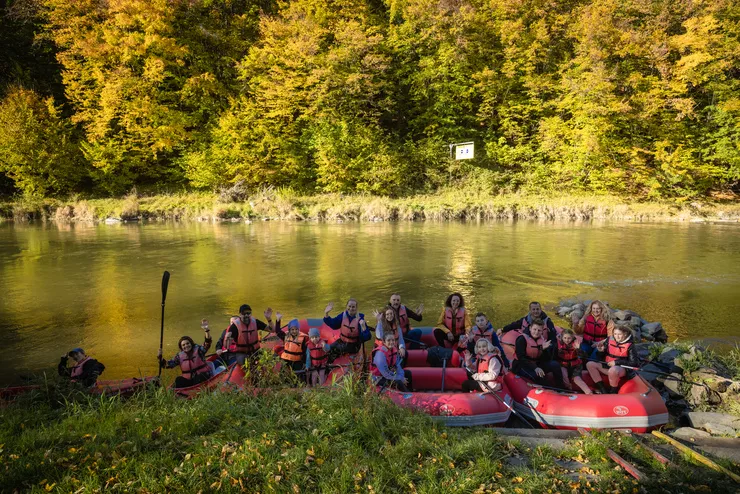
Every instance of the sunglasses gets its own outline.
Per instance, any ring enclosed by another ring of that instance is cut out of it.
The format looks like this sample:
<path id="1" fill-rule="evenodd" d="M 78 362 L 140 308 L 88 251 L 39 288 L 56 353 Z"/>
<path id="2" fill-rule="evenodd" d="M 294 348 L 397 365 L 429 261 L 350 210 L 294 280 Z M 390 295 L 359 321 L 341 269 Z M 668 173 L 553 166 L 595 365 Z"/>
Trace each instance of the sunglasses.
<path id="1" fill-rule="evenodd" d="M 242 317 L 246 317 L 251 316 L 251 312 L 246 312 L 241 314 Z"/>

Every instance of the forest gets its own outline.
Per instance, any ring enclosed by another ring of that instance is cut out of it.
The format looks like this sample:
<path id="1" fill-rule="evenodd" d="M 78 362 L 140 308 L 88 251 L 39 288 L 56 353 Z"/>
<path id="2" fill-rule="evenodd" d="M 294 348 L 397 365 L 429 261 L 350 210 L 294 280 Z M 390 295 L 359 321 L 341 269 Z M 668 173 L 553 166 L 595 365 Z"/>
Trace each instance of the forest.
<path id="1" fill-rule="evenodd" d="M 0 0 L 0 194 L 9 197 L 114 197 L 134 189 L 154 194 L 175 191 L 217 190 L 239 182 L 255 190 L 270 186 L 302 194 L 353 193 L 399 197 L 451 189 L 488 193 L 586 192 L 649 199 L 732 198 L 740 191 L 740 2 L 727 0 Z M 449 143 L 474 141 L 476 158 L 464 161 L 451 160 Z"/>

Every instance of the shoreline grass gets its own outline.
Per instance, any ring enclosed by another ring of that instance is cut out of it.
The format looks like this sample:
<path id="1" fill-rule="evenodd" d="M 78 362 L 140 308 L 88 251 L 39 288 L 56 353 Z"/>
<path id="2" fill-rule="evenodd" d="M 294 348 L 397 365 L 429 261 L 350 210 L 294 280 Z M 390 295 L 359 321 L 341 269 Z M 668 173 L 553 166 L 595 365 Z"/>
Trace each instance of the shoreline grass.
<path id="1" fill-rule="evenodd" d="M 257 394 L 218 392 L 204 394 L 188 402 L 163 389 L 153 389 L 126 400 L 76 395 L 60 401 L 57 395 L 39 394 L 20 399 L 0 411 L 0 483 L 6 491 L 53 492 L 99 492 L 103 490 L 146 493 L 153 492 L 411 492 L 522 493 L 529 492 L 650 492 L 670 484 L 672 493 L 733 488 L 732 481 L 718 473 L 702 469 L 701 483 L 697 483 L 697 467 L 676 454 L 677 467 L 664 471 L 653 459 L 636 449 L 632 440 L 616 433 L 598 433 L 599 440 L 628 457 L 650 476 L 646 483 L 639 485 L 607 459 L 604 445 L 591 438 L 573 439 L 562 452 L 543 447 L 533 449 L 501 438 L 492 428 L 454 429 L 435 424 L 426 416 L 401 409 L 355 381 L 347 380 L 342 386 L 306 393 L 292 391 Z M 570 470 L 555 463 L 557 459 L 583 464 Z M 508 463 L 510 457 L 526 458 L 526 467 Z"/>
<path id="2" fill-rule="evenodd" d="M 140 196 L 133 192 L 120 198 L 86 199 L 74 197 L 67 200 L 49 199 L 38 200 L 20 199 L 0 203 L 0 218 L 18 222 L 40 220 L 44 221 L 90 223 L 114 219 L 125 221 L 139 220 L 210 221 L 271 220 L 306 221 L 440 221 L 553 220 L 576 221 L 605 220 L 682 222 L 717 221 L 740 222 L 740 203 L 736 202 L 642 202 L 634 199 L 603 195 L 583 195 L 571 194 L 538 196 L 514 194 L 503 195 L 475 194 L 450 190 L 433 194 L 394 198 L 359 195 L 328 194 L 307 196 L 294 193 L 289 189 L 266 189 L 252 194 L 214 193 L 196 192 Z"/>

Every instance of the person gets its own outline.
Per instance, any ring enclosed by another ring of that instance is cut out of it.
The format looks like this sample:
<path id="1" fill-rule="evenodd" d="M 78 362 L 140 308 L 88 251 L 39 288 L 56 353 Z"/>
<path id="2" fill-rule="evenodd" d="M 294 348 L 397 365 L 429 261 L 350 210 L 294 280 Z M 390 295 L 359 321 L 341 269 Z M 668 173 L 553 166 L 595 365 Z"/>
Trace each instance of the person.
<path id="1" fill-rule="evenodd" d="M 573 390 L 572 384 L 576 385 L 586 394 L 592 394 L 591 390 L 583 380 L 581 376 L 583 369 L 583 363 L 579 356 L 579 348 L 576 344 L 576 337 L 574 332 L 570 329 L 564 329 L 559 336 L 557 340 L 557 351 L 555 355 L 557 361 L 561 365 L 564 383 L 567 388 Z"/>
<path id="2" fill-rule="evenodd" d="M 345 354 L 356 354 L 361 348 L 363 342 L 369 340 L 371 336 L 364 319 L 364 314 L 358 312 L 358 304 L 355 298 L 350 298 L 347 303 L 345 311 L 333 318 L 329 315 L 334 306 L 332 301 L 327 305 L 325 309 L 323 321 L 326 325 L 335 330 L 340 330 L 340 338 L 330 345 L 330 352 L 335 356 Z"/>
<path id="3" fill-rule="evenodd" d="M 259 331 L 273 331 L 272 309 L 268 307 L 264 312 L 267 323 L 261 321 L 252 317 L 252 308 L 247 304 L 242 304 L 239 309 L 239 317 L 231 317 L 229 327 L 222 333 L 216 344 L 216 352 L 227 365 L 236 361 L 239 365 L 243 365 L 247 358 L 255 356 L 260 349 L 260 340 Z"/>
<path id="4" fill-rule="evenodd" d="M 475 324 L 468 333 L 464 337 L 464 342 L 461 337 L 461 344 L 465 343 L 467 350 L 470 354 L 476 354 L 475 347 L 478 341 L 482 339 L 489 341 L 500 351 L 500 355 L 506 368 L 510 368 L 510 363 L 506 357 L 498 337 L 492 325 L 486 315 L 482 312 L 478 312 L 475 317 Z"/>
<path id="5" fill-rule="evenodd" d="M 374 355 L 373 360 L 373 365 L 371 373 L 373 380 L 377 386 L 395 388 L 403 392 L 408 392 L 413 388 L 411 383 L 412 377 L 410 371 L 404 370 L 401 366 L 401 362 L 396 347 L 396 339 L 392 333 L 386 333 L 383 340 L 383 344 Z"/>
<path id="6" fill-rule="evenodd" d="M 58 374 L 63 377 L 69 377 L 73 382 L 78 382 L 87 387 L 93 386 L 105 368 L 103 364 L 92 358 L 86 355 L 82 348 L 75 348 L 61 356 L 61 360 L 58 366 Z M 74 360 L 75 364 L 71 367 L 66 366 L 70 357 Z"/>
<path id="7" fill-rule="evenodd" d="M 639 360 L 636 348 L 633 342 L 631 330 L 624 326 L 616 326 L 613 331 L 613 335 L 597 344 L 597 358 L 606 362 L 590 361 L 585 365 L 594 383 L 598 393 L 604 393 L 605 389 L 602 379 L 602 375 L 607 375 L 610 387 L 609 393 L 617 393 L 620 379 L 633 373 L 621 366 L 639 367 Z"/>
<path id="8" fill-rule="evenodd" d="M 306 354 L 308 342 L 308 338 L 305 334 L 301 333 L 298 319 L 292 319 L 288 324 L 286 331 L 280 327 L 281 314 L 277 312 L 276 327 L 276 334 L 284 343 L 284 348 L 280 355 L 281 360 L 295 372 L 306 370 Z"/>
<path id="9" fill-rule="evenodd" d="M 529 305 L 529 311 L 527 315 L 497 330 L 497 334 L 499 337 L 503 334 L 513 330 L 517 330 L 521 332 L 527 329 L 531 324 L 533 319 L 540 319 L 546 324 L 547 334 L 547 339 L 550 339 L 553 349 L 556 343 L 556 332 L 554 324 L 547 314 L 542 310 L 540 302 L 532 301 Z"/>
<path id="10" fill-rule="evenodd" d="M 439 346 L 444 348 L 446 344 L 453 346 L 457 343 L 460 337 L 472 326 L 469 315 L 466 310 L 463 297 L 460 293 L 456 292 L 448 296 L 445 302 L 445 307 L 442 312 L 436 326 L 433 331 L 434 336 Z"/>
<path id="11" fill-rule="evenodd" d="M 326 370 L 328 355 L 330 350 L 329 346 L 325 340 L 321 339 L 319 328 L 309 328 L 309 340 L 306 351 L 306 368 L 309 373 L 308 383 L 312 386 L 323 385 L 326 379 Z"/>
<path id="12" fill-rule="evenodd" d="M 422 322 L 422 316 L 424 305 L 420 303 L 415 312 L 401 304 L 401 298 L 399 294 L 395 293 L 391 295 L 389 302 L 396 315 L 396 319 L 399 323 L 408 349 L 419 349 L 423 346 L 421 340 L 422 334 L 422 330 L 417 328 L 411 329 L 409 319 L 412 319 L 418 322 Z"/>
<path id="13" fill-rule="evenodd" d="M 182 388 L 196 385 L 205 381 L 211 377 L 214 371 L 213 365 L 206 361 L 206 354 L 211 345 L 212 341 L 209 330 L 205 329 L 205 338 L 203 346 L 197 345 L 190 336 L 182 336 L 178 342 L 178 347 L 180 351 L 175 357 L 169 360 L 165 360 L 162 356 L 161 348 L 158 353 L 159 366 L 167 369 L 179 366 L 183 374 L 177 377 L 174 384 L 175 388 Z"/>
<path id="14" fill-rule="evenodd" d="M 383 345 L 383 339 L 385 334 L 393 334 L 396 339 L 400 358 L 405 358 L 406 352 L 406 347 L 403 332 L 398 329 L 400 325 L 396 317 L 396 313 L 392 307 L 389 305 L 385 307 L 384 312 L 372 311 L 377 320 L 376 331 L 376 349 Z"/>
<path id="15" fill-rule="evenodd" d="M 604 303 L 598 300 L 594 300 L 589 305 L 584 315 L 578 323 L 576 329 L 582 332 L 582 337 L 581 350 L 589 357 L 595 355 L 597 345 L 611 336 L 614 328 L 614 322 L 612 321 L 610 312 Z"/>
<path id="16" fill-rule="evenodd" d="M 506 371 L 502 357 L 502 352 L 494 346 L 492 342 L 487 339 L 480 338 L 476 343 L 474 348 L 475 356 L 474 358 L 470 352 L 466 352 L 465 364 L 471 375 L 472 379 L 468 379 L 462 383 L 462 390 L 465 392 L 484 391 L 498 391 L 502 389 L 503 377 Z M 475 369 L 475 373 L 472 373 L 471 369 Z"/>
<path id="17" fill-rule="evenodd" d="M 541 385 L 546 385 L 545 377 L 547 373 L 552 373 L 557 387 L 564 388 L 561 368 L 557 361 L 552 359 L 552 353 L 548 350 L 552 344 L 551 340 L 545 339 L 543 334 L 547 324 L 542 320 L 534 318 L 528 328 L 515 340 L 515 358 L 512 368 L 516 374 L 528 378 Z"/>

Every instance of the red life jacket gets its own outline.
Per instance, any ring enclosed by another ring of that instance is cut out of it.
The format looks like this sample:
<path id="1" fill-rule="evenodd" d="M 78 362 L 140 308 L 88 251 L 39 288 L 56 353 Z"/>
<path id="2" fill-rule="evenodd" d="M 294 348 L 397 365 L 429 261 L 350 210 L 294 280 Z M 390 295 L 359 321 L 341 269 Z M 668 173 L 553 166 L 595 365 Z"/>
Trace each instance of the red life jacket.
<path id="1" fill-rule="evenodd" d="M 628 340 L 622 343 L 617 343 L 615 339 L 612 336 L 608 341 L 607 354 L 605 358 L 606 362 L 611 362 L 620 359 L 628 359 L 629 350 L 633 343 L 631 338 L 628 338 Z"/>
<path id="2" fill-rule="evenodd" d="M 477 356 L 477 373 L 489 373 L 489 364 L 491 359 L 496 359 L 500 362 L 501 369 L 497 377 L 493 380 L 487 383 L 503 383 L 504 375 L 506 371 L 503 361 L 500 356 L 490 353 L 483 357 Z"/>
<path id="3" fill-rule="evenodd" d="M 481 331 L 477 325 L 473 327 L 472 334 L 472 339 L 475 344 L 482 338 L 492 342 L 493 326 L 489 323 L 488 327 Z"/>
<path id="4" fill-rule="evenodd" d="M 301 361 L 303 357 L 303 343 L 307 337 L 304 333 L 300 333 L 294 338 L 289 334 L 285 336 L 284 345 L 284 349 L 280 356 L 283 360 L 295 362 Z"/>
<path id="5" fill-rule="evenodd" d="M 396 340 L 397 346 L 398 347 L 399 336 L 398 335 L 398 331 L 396 327 L 393 327 L 392 331 L 388 332 L 395 335 L 394 338 Z M 380 338 L 376 338 L 375 343 L 376 347 L 384 346 L 383 345 L 383 340 Z M 383 338 L 384 338 L 386 333 L 384 330 L 383 334 Z M 395 322 L 394 321 L 393 326 L 395 326 Z"/>
<path id="6" fill-rule="evenodd" d="M 259 337 L 256 321 L 253 317 L 250 316 L 249 325 L 246 327 L 240 317 L 233 317 L 230 322 L 238 328 L 238 337 L 236 343 L 232 347 L 234 351 L 241 353 L 250 353 L 259 349 L 260 348 Z"/>
<path id="7" fill-rule="evenodd" d="M 79 362 L 71 369 L 71 373 L 70 375 L 72 379 L 76 379 L 82 375 L 84 365 L 87 361 L 91 360 L 91 357 L 87 356 L 84 359 Z"/>
<path id="8" fill-rule="evenodd" d="M 309 340 L 307 346 L 310 353 L 311 363 L 311 368 L 320 368 L 324 367 L 328 354 L 324 349 L 325 341 L 321 340 L 316 344 Z"/>
<path id="9" fill-rule="evenodd" d="M 453 318 L 452 308 L 446 306 L 445 310 L 444 323 L 445 327 L 451 331 L 456 335 L 459 334 L 464 333 L 465 329 L 465 307 L 459 307 Z"/>
<path id="10" fill-rule="evenodd" d="M 397 315 L 398 315 L 399 324 L 404 335 L 410 330 L 409 319 L 406 311 L 406 307 L 402 304 L 399 308 Z"/>
<path id="11" fill-rule="evenodd" d="M 547 340 L 541 335 L 537 340 L 533 339 L 530 335 L 526 333 L 522 333 L 520 337 L 524 338 L 527 344 L 526 351 L 526 356 L 530 359 L 535 360 L 539 359 L 543 352 L 542 346 Z M 516 360 L 516 353 L 515 358 Z"/>
<path id="12" fill-rule="evenodd" d="M 196 347 L 191 350 L 192 356 L 183 351 L 179 352 L 179 362 L 183 377 L 187 379 L 191 379 L 196 375 L 205 372 L 210 373 L 210 368 L 200 355 Z"/>
<path id="13" fill-rule="evenodd" d="M 549 321 L 549 317 L 542 319 L 544 324 L 542 337 L 547 340 L 549 337 L 549 329 L 547 323 Z M 530 326 L 529 319 L 528 321 L 529 316 L 525 316 L 522 320 L 520 332 L 524 333 L 524 331 Z"/>
<path id="14" fill-rule="evenodd" d="M 385 346 L 383 346 L 376 350 L 376 351 L 384 354 L 386 360 L 387 366 L 392 372 L 395 372 L 397 365 L 397 359 L 398 353 L 397 349 L 390 350 Z M 372 366 L 372 375 L 382 377 L 382 374 L 376 366 Z"/>
<path id="15" fill-rule="evenodd" d="M 340 330 L 340 339 L 345 342 L 350 344 L 359 342 L 359 315 L 355 316 L 350 323 L 346 310 L 343 314 L 342 323 Z"/>
<path id="16" fill-rule="evenodd" d="M 606 339 L 608 336 L 607 321 L 601 320 L 596 320 L 590 313 L 586 318 L 584 325 L 583 340 L 587 342 L 599 342 Z"/>
<path id="17" fill-rule="evenodd" d="M 576 345 L 575 339 L 570 345 L 565 345 L 558 337 L 557 342 L 558 346 L 557 361 L 563 366 L 569 368 L 582 364 L 582 362 L 578 355 L 579 348 Z"/>

